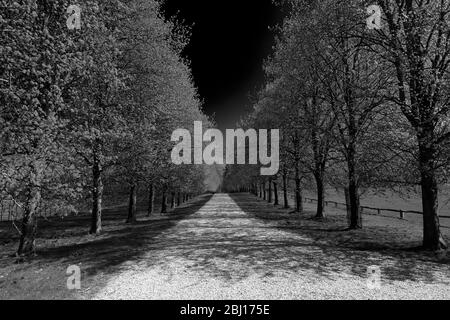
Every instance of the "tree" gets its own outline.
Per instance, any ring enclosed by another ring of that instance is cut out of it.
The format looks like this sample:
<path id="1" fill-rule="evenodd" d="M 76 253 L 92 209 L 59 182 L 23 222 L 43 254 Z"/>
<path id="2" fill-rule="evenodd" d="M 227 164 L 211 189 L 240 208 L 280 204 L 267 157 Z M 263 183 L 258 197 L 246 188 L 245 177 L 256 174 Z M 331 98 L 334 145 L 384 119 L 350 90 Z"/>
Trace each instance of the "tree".
<path id="1" fill-rule="evenodd" d="M 67 114 L 70 109 L 70 102 L 66 93 L 75 77 L 74 69 L 79 60 L 77 56 L 78 51 L 66 27 L 64 14 L 69 2 L 60 0 L 49 2 L 44 1 L 20 2 L 1 1 L 0 5 L 3 9 L 0 15 L 1 22 L 0 85 L 0 137 L 1 145 L 0 166 L 3 185 L 7 189 L 0 191 L 11 194 L 24 209 L 20 234 L 20 241 L 17 253 L 21 256 L 35 252 L 35 236 L 37 229 L 37 215 L 44 202 L 43 195 L 53 195 L 56 188 L 61 187 L 61 194 L 72 188 L 64 183 L 74 167 L 65 171 L 60 169 L 66 164 L 68 148 L 62 148 L 67 125 Z"/>
<path id="2" fill-rule="evenodd" d="M 450 112 L 449 103 L 450 33 L 449 15 L 450 11 L 450 1 L 446 0 L 432 1 L 407 1 L 377 0 L 378 5 L 383 9 L 385 25 L 383 29 L 373 33 L 367 41 L 371 47 L 379 53 L 379 58 L 390 63 L 394 68 L 397 81 L 397 91 L 395 95 L 390 95 L 390 100 L 396 104 L 409 122 L 415 133 L 422 194 L 423 216 L 423 248 L 433 250 L 445 248 L 447 245 L 441 234 L 438 214 L 438 196 L 439 170 L 444 167 L 449 160 L 443 158 L 443 152 L 448 146 L 450 139 L 450 129 L 447 120 Z"/>
<path id="3" fill-rule="evenodd" d="M 126 74 L 120 69 L 121 49 L 121 44 L 119 40 L 122 35 L 121 27 L 126 13 L 126 6 L 119 1 L 112 2 L 102 1 L 93 1 L 86 4 L 83 8 L 83 21 L 84 25 L 76 36 L 79 40 L 83 57 L 79 67 L 80 77 L 74 85 L 75 89 L 73 101 L 74 106 L 70 115 L 71 121 L 70 125 L 74 148 L 79 157 L 84 160 L 85 165 L 91 173 L 92 215 L 90 233 L 97 234 L 101 232 L 102 226 L 102 206 L 105 171 L 110 169 L 117 164 L 117 151 L 122 139 L 129 134 L 124 115 L 124 105 L 120 95 L 126 90 Z"/>

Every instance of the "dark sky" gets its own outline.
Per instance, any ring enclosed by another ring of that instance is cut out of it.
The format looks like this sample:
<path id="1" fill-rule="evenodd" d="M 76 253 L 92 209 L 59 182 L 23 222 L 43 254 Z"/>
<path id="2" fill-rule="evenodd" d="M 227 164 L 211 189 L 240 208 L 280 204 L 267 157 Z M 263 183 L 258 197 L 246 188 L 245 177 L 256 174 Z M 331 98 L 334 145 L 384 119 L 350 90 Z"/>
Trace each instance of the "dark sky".
<path id="1" fill-rule="evenodd" d="M 220 128 L 233 128 L 236 121 L 250 109 L 249 93 L 254 93 L 261 85 L 263 81 L 262 61 L 271 53 L 274 39 L 273 31 L 269 30 L 269 26 L 274 26 L 282 19 L 279 9 L 273 5 L 271 0 L 166 0 L 165 10 L 168 15 L 176 14 L 178 18 L 184 19 L 187 24 L 193 25 L 191 42 L 185 53 L 190 61 L 195 82 L 201 96 L 205 103 L 204 110 L 209 115 L 215 114 L 215 118 Z"/>

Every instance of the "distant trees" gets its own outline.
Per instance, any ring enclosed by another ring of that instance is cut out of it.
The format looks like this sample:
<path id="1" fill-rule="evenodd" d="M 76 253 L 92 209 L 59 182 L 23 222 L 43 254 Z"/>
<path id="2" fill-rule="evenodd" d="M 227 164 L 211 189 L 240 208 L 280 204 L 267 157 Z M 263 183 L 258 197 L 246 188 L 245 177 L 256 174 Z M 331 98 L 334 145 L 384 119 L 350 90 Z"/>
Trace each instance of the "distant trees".
<path id="1" fill-rule="evenodd" d="M 99 234 L 102 228 L 102 204 L 106 181 L 119 186 L 126 185 L 129 193 L 129 211 L 127 221 L 131 223 L 136 220 L 138 187 L 150 188 L 149 213 L 153 213 L 153 199 L 157 191 L 196 193 L 203 191 L 203 169 L 198 167 L 187 168 L 174 166 L 170 159 L 170 133 L 177 128 L 192 126 L 193 121 L 202 120 L 209 124 L 199 107 L 200 103 L 192 81 L 189 68 L 180 54 L 189 40 L 189 29 L 162 18 L 159 2 L 139 0 L 123 1 L 88 0 L 82 4 L 81 29 L 69 30 L 66 25 L 68 0 L 16 2 L 1 1 L 0 99 L 0 153 L 1 196 L 8 195 L 24 208 L 18 255 L 34 253 L 38 212 L 45 202 L 56 202 L 62 211 L 73 210 L 87 190 L 91 193 L 92 213 L 90 233 Z"/>

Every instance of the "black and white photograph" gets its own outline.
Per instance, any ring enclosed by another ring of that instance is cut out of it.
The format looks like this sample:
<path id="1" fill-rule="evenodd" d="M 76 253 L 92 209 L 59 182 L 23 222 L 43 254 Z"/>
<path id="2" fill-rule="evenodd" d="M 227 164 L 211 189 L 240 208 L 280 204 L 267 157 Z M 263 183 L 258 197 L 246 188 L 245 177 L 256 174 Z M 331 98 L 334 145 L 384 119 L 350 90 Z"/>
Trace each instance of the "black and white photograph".
<path id="1" fill-rule="evenodd" d="M 0 0 L 0 300 L 137 300 L 149 303 L 164 303 L 165 319 L 283 319 L 279 303 L 299 309 L 302 302 L 450 300 L 450 47 L 450 0 Z"/>

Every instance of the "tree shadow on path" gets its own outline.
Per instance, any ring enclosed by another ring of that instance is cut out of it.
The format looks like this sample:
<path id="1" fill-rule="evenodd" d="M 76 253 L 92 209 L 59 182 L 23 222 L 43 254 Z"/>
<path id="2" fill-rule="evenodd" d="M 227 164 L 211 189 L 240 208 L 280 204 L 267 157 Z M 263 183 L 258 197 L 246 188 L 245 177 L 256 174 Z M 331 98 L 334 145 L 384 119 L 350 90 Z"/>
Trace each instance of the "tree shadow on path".
<path id="1" fill-rule="evenodd" d="M 159 237 L 172 228 L 180 221 L 196 212 L 211 199 L 212 194 L 205 194 L 175 209 L 171 212 L 163 216 L 156 214 L 149 218 L 145 217 L 145 210 L 143 206 L 139 208 L 138 221 L 134 224 L 125 224 L 127 208 L 125 206 L 107 209 L 103 213 L 103 222 L 104 226 L 102 234 L 97 236 L 86 235 L 90 220 L 88 215 L 73 216 L 62 220 L 57 218 L 46 221 L 40 221 L 39 232 L 37 239 L 37 255 L 31 259 L 22 264 L 14 266 L 12 259 L 5 256 L 0 260 L 0 273 L 6 274 L 4 278 L 0 280 L 0 287 L 4 285 L 18 287 L 14 290 L 24 290 L 23 286 L 32 286 L 24 283 L 21 289 L 19 287 L 20 282 L 35 282 L 31 290 L 38 290 L 34 287 L 46 286 L 44 282 L 49 282 L 49 286 L 57 284 L 62 291 L 65 287 L 66 281 L 66 268 L 71 265 L 77 265 L 81 267 L 84 287 L 101 287 L 110 275 L 120 272 L 127 262 L 133 263 L 152 250 L 156 250 L 163 246 L 163 242 Z M 15 241 L 3 244 L 3 248 L 10 250 L 15 250 Z M 25 296 L 26 293 L 16 292 L 20 296 Z M 54 291 L 57 298 L 56 289 L 46 291 Z"/>
<path id="2" fill-rule="evenodd" d="M 286 269 L 284 263 L 288 262 L 296 269 L 300 268 L 312 271 L 316 274 L 333 278 L 338 273 L 346 273 L 366 277 L 368 266 L 379 266 L 382 270 L 383 278 L 387 280 L 409 281 L 421 281 L 431 283 L 438 281 L 435 274 L 443 274 L 446 279 L 450 276 L 448 260 L 439 260 L 434 255 L 421 252 L 415 252 L 409 249 L 418 243 L 401 242 L 401 237 L 394 237 L 388 225 L 384 228 L 368 228 L 355 231 L 345 231 L 345 219 L 341 221 L 321 222 L 311 219 L 312 214 L 299 217 L 294 215 L 287 216 L 285 210 L 262 201 L 250 194 L 230 194 L 231 198 L 248 216 L 263 221 L 284 232 L 286 240 L 291 238 L 291 243 L 285 242 L 281 248 L 271 247 L 270 241 L 267 242 L 268 247 L 265 254 L 248 255 L 248 258 L 254 257 L 264 263 L 268 270 Z M 384 240 L 393 236 L 395 240 L 388 242 Z M 288 255 L 291 255 L 290 259 L 286 259 Z"/>

